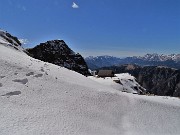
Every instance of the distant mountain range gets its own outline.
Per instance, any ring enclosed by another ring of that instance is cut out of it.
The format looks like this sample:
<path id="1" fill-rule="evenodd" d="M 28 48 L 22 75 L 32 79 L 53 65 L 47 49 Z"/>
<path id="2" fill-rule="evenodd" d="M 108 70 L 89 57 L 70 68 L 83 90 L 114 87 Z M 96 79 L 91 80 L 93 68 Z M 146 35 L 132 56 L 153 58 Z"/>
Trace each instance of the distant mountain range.
<path id="1" fill-rule="evenodd" d="M 85 59 L 86 62 L 89 68 L 93 70 L 93 69 L 97 69 L 103 67 L 111 66 L 116 65 L 116 66 L 126 64 L 134 64 L 142 66 L 166 66 L 168 67 L 180 69 L 180 54 L 176 54 L 166 55 L 162 54 L 160 55 L 156 53 L 152 54 L 147 54 L 143 56 L 136 56 L 123 58 L 119 58 L 111 56 L 98 56 L 96 57 L 90 56 L 86 58 Z"/>

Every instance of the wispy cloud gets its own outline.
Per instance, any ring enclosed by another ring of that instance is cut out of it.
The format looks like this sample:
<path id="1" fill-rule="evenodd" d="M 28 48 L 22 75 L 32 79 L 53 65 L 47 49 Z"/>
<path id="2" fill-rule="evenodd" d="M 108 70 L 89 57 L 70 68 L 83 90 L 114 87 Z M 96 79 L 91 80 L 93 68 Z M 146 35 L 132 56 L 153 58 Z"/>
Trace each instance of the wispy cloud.
<path id="1" fill-rule="evenodd" d="M 20 44 L 27 45 L 25 44 L 29 43 L 28 39 L 17 39 L 22 43 Z"/>
<path id="2" fill-rule="evenodd" d="M 74 2 L 73 1 L 72 8 L 76 9 L 80 7 Z"/>
<path id="3" fill-rule="evenodd" d="M 20 10 L 26 11 L 27 9 L 25 5 L 23 5 L 17 1 L 11 0 L 7 0 L 7 1 L 9 5 L 10 6 L 12 6 L 9 8 L 12 8 L 13 5 L 14 8 L 18 8 Z"/>
<path id="4" fill-rule="evenodd" d="M 25 6 L 20 4 L 17 4 L 17 8 L 21 10 L 26 11 L 27 10 Z"/>

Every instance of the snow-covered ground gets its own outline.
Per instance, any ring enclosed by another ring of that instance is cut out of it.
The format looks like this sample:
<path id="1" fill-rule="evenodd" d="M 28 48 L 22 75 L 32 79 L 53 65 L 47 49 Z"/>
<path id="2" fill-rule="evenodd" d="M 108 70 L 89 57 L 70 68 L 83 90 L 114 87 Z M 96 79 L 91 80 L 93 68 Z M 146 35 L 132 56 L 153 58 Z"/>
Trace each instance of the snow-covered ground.
<path id="1" fill-rule="evenodd" d="M 77 73 L 55 65 L 34 59 L 26 55 L 25 53 L 12 49 L 0 44 L 0 135 L 41 135 L 39 134 L 48 135 L 124 135 L 167 135 L 171 134 L 176 135 L 180 135 L 180 99 L 177 98 L 149 96 L 140 96 L 129 93 L 125 93 L 101 84 L 83 76 Z"/>
<path id="2" fill-rule="evenodd" d="M 135 77 L 134 77 L 127 73 L 124 73 L 120 74 L 115 74 L 115 77 L 110 77 L 100 78 L 97 76 L 89 76 L 89 78 L 104 85 L 108 86 L 117 90 L 125 92 L 137 94 L 141 92 L 142 93 L 146 91 L 146 89 L 139 85 L 136 81 Z"/>

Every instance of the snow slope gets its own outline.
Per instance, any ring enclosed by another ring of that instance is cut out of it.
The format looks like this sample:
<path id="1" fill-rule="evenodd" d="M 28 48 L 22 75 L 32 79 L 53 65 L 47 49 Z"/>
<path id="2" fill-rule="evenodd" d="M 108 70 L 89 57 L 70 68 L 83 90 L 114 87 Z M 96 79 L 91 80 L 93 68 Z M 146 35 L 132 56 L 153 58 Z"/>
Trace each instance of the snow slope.
<path id="1" fill-rule="evenodd" d="M 52 64 L 43 62 L 32 58 L 26 55 L 25 53 L 12 49 L 0 44 L 0 134 L 5 135 L 41 135 L 39 134 L 48 135 L 122 135 L 149 135 L 160 134 L 164 135 L 173 134 L 177 135 L 180 134 L 180 100 L 177 98 L 140 96 L 121 92 L 96 82 L 77 73 L 57 66 Z"/>
<path id="2" fill-rule="evenodd" d="M 120 74 L 115 74 L 115 77 L 110 77 L 100 78 L 96 76 L 97 77 L 91 76 L 89 76 L 89 78 L 102 84 L 110 87 L 120 91 L 131 93 L 137 94 L 141 92 L 141 93 L 145 93 L 146 89 L 139 85 L 136 81 L 135 77 L 132 76 L 128 73 L 124 73 Z"/>

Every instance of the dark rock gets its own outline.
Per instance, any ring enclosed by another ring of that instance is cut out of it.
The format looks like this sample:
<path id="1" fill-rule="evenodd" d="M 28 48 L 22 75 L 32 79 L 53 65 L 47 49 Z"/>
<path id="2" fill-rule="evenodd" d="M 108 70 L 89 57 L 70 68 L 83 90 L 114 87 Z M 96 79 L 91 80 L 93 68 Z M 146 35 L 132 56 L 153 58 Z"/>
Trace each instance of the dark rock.
<path id="1" fill-rule="evenodd" d="M 17 37 L 13 36 L 9 33 L 5 32 L 2 33 L 2 30 L 1 32 L 2 34 L 0 36 L 10 43 L 11 44 L 12 44 L 16 46 L 21 46 L 21 42 L 19 41 Z M 13 48 L 18 49 L 16 47 Z"/>
<path id="2" fill-rule="evenodd" d="M 66 43 L 62 40 L 51 40 L 53 41 L 48 41 L 44 43 L 42 43 L 31 49 L 27 49 L 28 54 L 33 57 L 37 59 L 57 65 L 65 67 L 71 70 L 73 70 L 84 75 L 88 75 L 89 74 L 87 65 L 82 56 L 78 53 L 77 54 L 68 47 Z"/>

